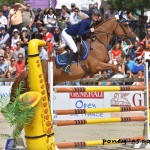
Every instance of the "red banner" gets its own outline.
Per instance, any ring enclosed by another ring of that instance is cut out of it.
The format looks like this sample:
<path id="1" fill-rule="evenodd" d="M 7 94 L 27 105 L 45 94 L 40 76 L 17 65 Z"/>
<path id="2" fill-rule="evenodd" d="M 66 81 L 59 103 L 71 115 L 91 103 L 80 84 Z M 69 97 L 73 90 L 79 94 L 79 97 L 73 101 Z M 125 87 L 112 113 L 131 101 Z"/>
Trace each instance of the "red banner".
<path id="1" fill-rule="evenodd" d="M 70 93 L 70 98 L 104 98 L 104 92 L 76 92 L 74 93 Z"/>

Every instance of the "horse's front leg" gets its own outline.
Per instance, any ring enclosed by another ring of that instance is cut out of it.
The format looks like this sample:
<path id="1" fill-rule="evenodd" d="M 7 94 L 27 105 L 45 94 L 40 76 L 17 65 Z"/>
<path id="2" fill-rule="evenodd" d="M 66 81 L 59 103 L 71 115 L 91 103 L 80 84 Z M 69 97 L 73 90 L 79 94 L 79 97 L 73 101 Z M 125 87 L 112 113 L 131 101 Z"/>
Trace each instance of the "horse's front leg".
<path id="1" fill-rule="evenodd" d="M 95 67 L 96 71 L 96 72 L 108 70 L 112 70 L 114 74 L 118 73 L 118 65 L 114 65 L 109 63 L 99 62 L 98 61 L 98 65 Z"/>

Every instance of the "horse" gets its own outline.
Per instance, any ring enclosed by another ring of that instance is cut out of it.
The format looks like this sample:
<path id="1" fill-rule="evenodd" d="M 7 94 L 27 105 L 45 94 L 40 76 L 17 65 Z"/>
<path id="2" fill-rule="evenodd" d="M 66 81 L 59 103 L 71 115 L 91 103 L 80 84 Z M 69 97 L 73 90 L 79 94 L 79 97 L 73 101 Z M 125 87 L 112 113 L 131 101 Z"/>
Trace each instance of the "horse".
<path id="1" fill-rule="evenodd" d="M 117 18 L 113 18 L 105 21 L 95 26 L 95 30 L 93 35 L 88 38 L 87 37 L 86 43 L 87 41 L 89 49 L 89 54 L 86 60 L 82 61 L 78 64 L 72 64 L 70 68 L 71 72 L 70 74 L 66 74 L 62 69 L 62 67 L 58 66 L 55 61 L 55 56 L 52 57 L 53 65 L 53 78 L 54 84 L 57 84 L 61 82 L 70 81 L 82 78 L 86 75 L 93 75 L 101 71 L 107 70 L 111 70 L 115 73 L 114 74 L 118 72 L 118 67 L 119 66 L 108 63 L 109 59 L 108 58 L 108 52 L 107 48 L 110 41 L 113 37 L 114 35 L 118 36 L 122 38 L 137 38 L 135 34 L 134 34 L 129 26 L 126 22 L 122 22 L 121 19 Z M 25 80 L 27 84 L 25 85 L 28 85 L 27 81 L 28 73 L 29 72 L 25 71 L 17 77 L 13 85 L 12 84 L 12 89 L 17 88 L 21 80 Z M 45 69 L 43 71 L 46 83 L 47 83 L 48 79 L 48 61 L 43 61 L 41 66 Z M 94 41 L 93 39 L 94 36 Z"/>

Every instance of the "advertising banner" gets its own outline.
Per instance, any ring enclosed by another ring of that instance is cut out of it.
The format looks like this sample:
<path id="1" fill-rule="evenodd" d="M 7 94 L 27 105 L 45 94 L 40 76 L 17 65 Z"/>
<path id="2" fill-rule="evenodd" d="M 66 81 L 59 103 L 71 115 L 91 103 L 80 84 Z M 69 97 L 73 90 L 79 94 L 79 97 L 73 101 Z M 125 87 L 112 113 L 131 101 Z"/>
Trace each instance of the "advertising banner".
<path id="1" fill-rule="evenodd" d="M 68 109 L 79 109 L 98 108 L 103 108 L 121 106 L 144 106 L 144 92 L 140 91 L 133 91 L 135 92 L 130 91 L 128 91 L 123 92 L 86 92 L 68 93 L 54 93 L 54 106 L 54 110 L 58 110 L 63 109 L 63 110 Z M 72 115 L 66 115 L 58 116 L 56 114 L 54 118 L 55 120 L 64 119 L 62 120 L 67 119 L 65 120 L 72 119 L 77 119 L 96 118 L 102 118 L 111 117 L 111 113 L 100 113 L 96 114 L 90 114 Z"/>

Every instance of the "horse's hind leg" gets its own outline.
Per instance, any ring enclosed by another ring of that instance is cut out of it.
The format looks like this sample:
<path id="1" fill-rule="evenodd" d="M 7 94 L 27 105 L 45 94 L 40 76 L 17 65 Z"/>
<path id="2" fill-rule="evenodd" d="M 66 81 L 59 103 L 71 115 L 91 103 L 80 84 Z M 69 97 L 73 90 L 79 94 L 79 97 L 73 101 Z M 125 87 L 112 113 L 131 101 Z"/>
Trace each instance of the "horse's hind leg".
<path id="1" fill-rule="evenodd" d="M 118 67 L 119 66 L 115 65 L 109 63 L 99 62 L 99 63 L 96 67 L 96 71 L 99 72 L 97 71 L 111 70 L 115 73 L 114 74 L 118 73 Z"/>

